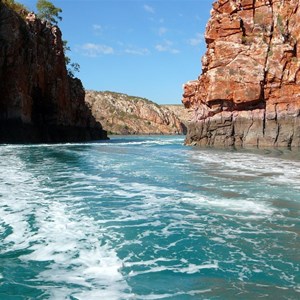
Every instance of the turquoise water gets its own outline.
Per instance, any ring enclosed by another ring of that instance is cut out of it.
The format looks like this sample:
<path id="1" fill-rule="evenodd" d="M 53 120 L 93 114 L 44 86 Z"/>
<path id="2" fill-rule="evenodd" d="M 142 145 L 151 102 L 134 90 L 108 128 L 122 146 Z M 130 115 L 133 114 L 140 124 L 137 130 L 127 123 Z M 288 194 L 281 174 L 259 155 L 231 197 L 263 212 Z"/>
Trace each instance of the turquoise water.
<path id="1" fill-rule="evenodd" d="M 0 145 L 0 299 L 159 299 L 300 299 L 300 154 L 287 151 L 230 151 L 199 149 L 183 146 L 183 137 L 116 137 L 108 142 L 81 144 L 37 145 Z"/>

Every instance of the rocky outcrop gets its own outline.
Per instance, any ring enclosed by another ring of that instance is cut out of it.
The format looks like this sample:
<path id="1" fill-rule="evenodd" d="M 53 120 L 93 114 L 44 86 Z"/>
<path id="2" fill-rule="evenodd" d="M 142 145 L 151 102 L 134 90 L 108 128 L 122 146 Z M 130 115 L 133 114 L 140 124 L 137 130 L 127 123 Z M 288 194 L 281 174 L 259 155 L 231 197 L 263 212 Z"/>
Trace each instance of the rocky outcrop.
<path id="1" fill-rule="evenodd" d="M 165 105 L 161 105 L 164 107 L 168 109 L 174 113 L 183 125 L 184 130 L 183 131 L 184 134 L 188 133 L 187 132 L 187 128 L 189 125 L 191 121 L 193 116 L 193 112 L 192 109 L 185 109 L 185 108 L 181 103 L 180 105 L 174 104 L 169 104 Z"/>
<path id="2" fill-rule="evenodd" d="M 184 126 L 172 111 L 165 107 L 159 105 L 146 99 L 108 91 L 104 92 L 86 91 L 86 103 L 89 105 L 96 120 L 100 121 L 104 129 L 113 134 L 183 134 Z"/>
<path id="3" fill-rule="evenodd" d="M 189 126 L 186 144 L 229 146 L 273 146 L 300 147 L 300 5 L 298 0 L 219 0 L 214 3 L 210 19 L 206 28 L 205 38 L 207 45 L 207 51 L 202 60 L 202 74 L 197 80 L 188 82 L 184 87 L 183 103 L 185 107 L 194 109 L 193 121 Z"/>
<path id="4" fill-rule="evenodd" d="M 23 19 L 20 14 L 10 9 L 0 2 L 0 137 L 0 142 L 67 142 L 106 138 L 106 134 L 102 129 L 101 124 L 94 119 L 84 101 L 84 90 L 80 80 L 69 77 L 67 73 L 60 29 L 38 19 L 32 13 Z"/>

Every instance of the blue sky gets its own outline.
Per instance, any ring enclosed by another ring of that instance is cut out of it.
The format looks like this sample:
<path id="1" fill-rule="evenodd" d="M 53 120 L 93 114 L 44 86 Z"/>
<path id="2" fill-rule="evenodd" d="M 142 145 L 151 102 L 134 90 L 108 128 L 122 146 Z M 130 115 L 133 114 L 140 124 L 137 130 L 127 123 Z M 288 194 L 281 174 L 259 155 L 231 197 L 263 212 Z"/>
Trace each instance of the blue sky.
<path id="1" fill-rule="evenodd" d="M 203 36 L 212 5 L 212 0 L 106 0 L 53 0 L 52 3 L 63 10 L 62 16 L 63 20 L 58 23 L 63 33 L 63 38 L 68 41 L 71 51 L 68 55 L 73 61 L 79 63 L 81 67 L 80 73 L 76 74 L 82 81 L 85 88 L 101 91 L 108 90 L 146 98 L 160 104 L 181 103 L 182 91 L 182 84 L 189 80 L 196 79 L 201 72 L 201 58 L 206 48 Z M 35 12 L 35 1 L 29 0 L 18 0 Z"/>

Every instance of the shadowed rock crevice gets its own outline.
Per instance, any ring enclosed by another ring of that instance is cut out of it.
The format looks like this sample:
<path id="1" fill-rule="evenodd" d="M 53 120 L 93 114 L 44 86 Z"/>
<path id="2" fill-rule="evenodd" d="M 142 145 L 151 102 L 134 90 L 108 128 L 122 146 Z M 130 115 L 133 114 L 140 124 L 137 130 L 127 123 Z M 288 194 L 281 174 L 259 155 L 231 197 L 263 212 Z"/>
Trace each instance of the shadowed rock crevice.
<path id="1" fill-rule="evenodd" d="M 196 80 L 188 82 L 184 87 L 183 103 L 187 108 L 195 110 L 192 123 L 189 127 L 186 142 L 188 144 L 216 146 L 273 146 L 300 147 L 300 122 L 299 118 L 300 104 L 300 78 L 299 74 L 300 66 L 299 48 L 300 28 L 300 14 L 298 9 L 299 1 L 261 0 L 252 1 L 246 0 L 234 0 L 223 1 L 219 0 L 214 3 L 210 19 L 207 25 L 205 37 L 207 44 L 207 51 L 202 60 L 202 75 Z"/>

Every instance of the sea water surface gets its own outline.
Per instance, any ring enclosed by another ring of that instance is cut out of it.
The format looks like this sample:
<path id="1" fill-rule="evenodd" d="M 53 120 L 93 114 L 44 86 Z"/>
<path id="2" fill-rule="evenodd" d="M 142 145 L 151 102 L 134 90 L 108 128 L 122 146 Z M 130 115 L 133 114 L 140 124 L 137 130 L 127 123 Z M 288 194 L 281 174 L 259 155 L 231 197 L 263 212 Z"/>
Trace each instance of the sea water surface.
<path id="1" fill-rule="evenodd" d="M 99 299 L 273 299 L 300 299 L 300 153 L 279 150 L 241 151 L 191 148 L 183 145 L 183 136 L 148 136 L 144 137 L 112 137 L 111 141 L 95 143 L 43 145 L 0 145 L 0 299 L 82 299 L 86 300 Z"/>

